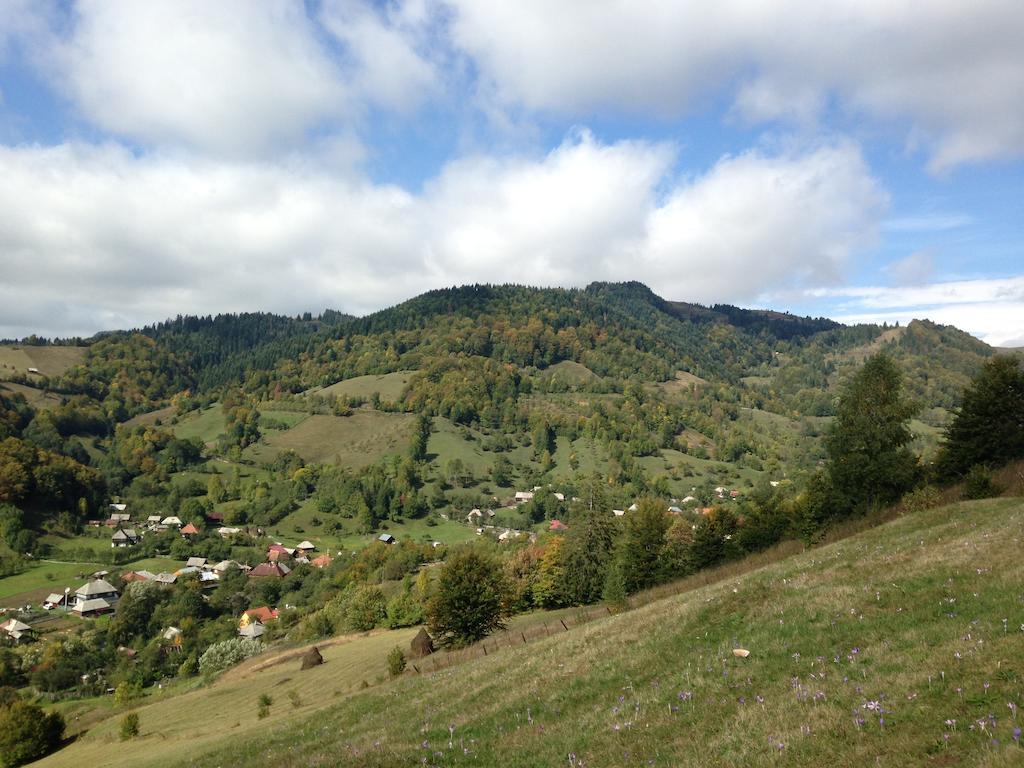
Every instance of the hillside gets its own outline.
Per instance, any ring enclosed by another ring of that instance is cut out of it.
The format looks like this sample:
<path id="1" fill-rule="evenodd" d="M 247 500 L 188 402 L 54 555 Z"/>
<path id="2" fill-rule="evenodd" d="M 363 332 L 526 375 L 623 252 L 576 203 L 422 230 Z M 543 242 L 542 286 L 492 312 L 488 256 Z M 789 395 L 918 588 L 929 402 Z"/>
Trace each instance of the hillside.
<path id="1" fill-rule="evenodd" d="M 719 572 L 719 581 L 689 590 L 686 582 L 671 587 L 675 594 L 524 646 L 496 649 L 451 667 L 353 691 L 355 679 L 381 673 L 387 648 L 407 640 L 409 632 L 353 640 L 327 650 L 328 663 L 312 672 L 299 672 L 295 660 L 257 670 L 259 658 L 210 687 L 138 707 L 143 735 L 123 745 L 116 742 L 116 713 L 98 722 L 76 741 L 38 765 L 209 766 L 271 762 L 282 767 L 326 764 L 508 766 L 708 765 L 797 766 L 1019 765 L 1024 753 L 1019 741 L 1024 667 L 1023 563 L 1018 555 L 1024 534 L 1024 505 L 1019 498 L 958 504 L 915 514 L 742 575 Z M 269 720 L 257 720 L 257 697 L 269 692 L 275 700 Z M 750 649 L 749 659 L 735 657 L 733 648 Z M 288 702 L 288 691 L 297 690 L 298 707 Z M 81 712 L 87 723 L 100 715 Z"/>

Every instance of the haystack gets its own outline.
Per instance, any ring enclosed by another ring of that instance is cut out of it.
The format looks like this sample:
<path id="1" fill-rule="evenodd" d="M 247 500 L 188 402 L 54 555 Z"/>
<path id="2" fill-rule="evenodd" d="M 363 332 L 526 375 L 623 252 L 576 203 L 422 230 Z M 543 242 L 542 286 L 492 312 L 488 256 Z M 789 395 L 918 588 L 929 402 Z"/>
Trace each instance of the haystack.
<path id="1" fill-rule="evenodd" d="M 424 657 L 434 652 L 434 648 L 432 640 L 430 636 L 425 629 L 421 628 L 411 642 L 411 651 L 410 656 L 413 658 L 419 658 Z"/>
<path id="2" fill-rule="evenodd" d="M 323 658 L 316 646 L 314 646 L 302 655 L 302 658 L 300 670 L 307 670 L 323 663 Z"/>

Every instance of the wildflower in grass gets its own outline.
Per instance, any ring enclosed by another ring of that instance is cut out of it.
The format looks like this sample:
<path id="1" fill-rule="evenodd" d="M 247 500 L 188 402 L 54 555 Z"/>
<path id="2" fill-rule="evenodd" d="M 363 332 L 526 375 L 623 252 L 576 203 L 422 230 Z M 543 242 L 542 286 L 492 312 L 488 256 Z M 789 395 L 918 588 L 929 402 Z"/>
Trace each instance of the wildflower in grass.
<path id="1" fill-rule="evenodd" d="M 756 700 L 758 704 L 764 704 L 764 697 L 759 694 L 757 695 L 756 696 Z"/>
<path id="2" fill-rule="evenodd" d="M 882 708 L 880 702 L 876 700 L 869 700 L 862 705 L 862 709 L 863 708 L 870 711 L 881 711 Z"/>
<path id="3" fill-rule="evenodd" d="M 1010 710 L 1015 722 L 1016 721 L 1017 705 L 1012 701 L 1007 704 L 1008 709 Z"/>
<path id="4" fill-rule="evenodd" d="M 813 699 L 815 702 L 822 701 L 826 700 L 826 695 L 824 691 L 819 690 L 814 693 Z"/>
<path id="5" fill-rule="evenodd" d="M 1022 731 L 1020 727 L 1016 727 L 1013 729 L 1012 736 L 1013 740 L 1019 745 L 1021 737 Z"/>
<path id="6" fill-rule="evenodd" d="M 682 701 L 688 701 L 692 700 L 692 696 L 693 696 L 692 692 L 688 691 L 682 691 L 678 694 L 678 698 Z"/>
<path id="7" fill-rule="evenodd" d="M 955 731 L 957 722 L 955 719 L 949 719 L 945 720 L 945 725 Z"/>
<path id="8" fill-rule="evenodd" d="M 983 689 L 986 691 L 988 691 L 990 684 L 987 680 L 983 685 Z"/>

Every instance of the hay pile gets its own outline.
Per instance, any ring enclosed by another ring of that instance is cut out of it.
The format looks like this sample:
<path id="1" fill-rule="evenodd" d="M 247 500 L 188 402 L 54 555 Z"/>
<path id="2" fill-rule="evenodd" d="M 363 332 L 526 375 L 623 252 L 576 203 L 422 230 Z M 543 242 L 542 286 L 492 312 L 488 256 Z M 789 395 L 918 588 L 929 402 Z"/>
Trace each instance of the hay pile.
<path id="1" fill-rule="evenodd" d="M 314 646 L 302 655 L 302 658 L 300 670 L 306 670 L 324 663 L 323 658 L 316 646 Z"/>
<path id="2" fill-rule="evenodd" d="M 434 652 L 434 648 L 432 640 L 430 636 L 425 629 L 421 628 L 410 644 L 411 648 L 410 654 L 411 658 L 422 658 Z"/>

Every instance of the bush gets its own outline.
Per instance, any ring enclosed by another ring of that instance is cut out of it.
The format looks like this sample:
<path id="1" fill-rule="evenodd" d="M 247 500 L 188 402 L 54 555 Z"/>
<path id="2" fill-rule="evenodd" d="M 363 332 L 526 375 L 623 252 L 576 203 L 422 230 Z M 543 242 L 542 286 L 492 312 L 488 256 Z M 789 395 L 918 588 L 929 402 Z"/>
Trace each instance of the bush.
<path id="1" fill-rule="evenodd" d="M 346 611 L 346 619 L 350 628 L 357 631 L 368 631 L 374 628 L 386 615 L 386 600 L 380 589 L 370 586 L 364 586 L 359 589 L 349 602 Z"/>
<path id="2" fill-rule="evenodd" d="M 388 655 L 387 660 L 388 672 L 391 677 L 396 677 L 402 674 L 406 667 L 406 658 L 404 653 L 401 648 L 396 646 Z"/>
<path id="3" fill-rule="evenodd" d="M 266 717 L 270 714 L 270 707 L 273 702 L 272 697 L 265 693 L 259 697 L 257 714 L 259 719 L 262 719 Z"/>
<path id="4" fill-rule="evenodd" d="M 209 647 L 202 655 L 199 660 L 199 671 L 204 674 L 215 674 L 252 656 L 259 654 L 264 650 L 264 646 L 259 640 L 237 638 L 216 643 Z"/>
<path id="5" fill-rule="evenodd" d="M 39 758 L 53 750 L 59 744 L 64 732 L 65 723 L 60 714 L 54 712 L 48 713 L 38 705 L 23 701 L 16 701 L 0 709 L 0 759 L 6 768 L 22 765 Z"/>
<path id="6" fill-rule="evenodd" d="M 908 513 L 918 512 L 934 508 L 940 505 L 942 501 L 940 492 L 934 486 L 926 485 L 907 494 L 901 499 L 900 505 L 903 512 Z"/>
<path id="7" fill-rule="evenodd" d="M 1003 491 L 993 480 L 990 472 L 985 466 L 977 464 L 970 468 L 964 480 L 964 498 L 974 500 L 994 497 L 999 495 Z"/>
<path id="8" fill-rule="evenodd" d="M 120 723 L 120 740 L 125 741 L 139 736 L 139 715 L 135 712 L 128 712 L 122 719 Z"/>

